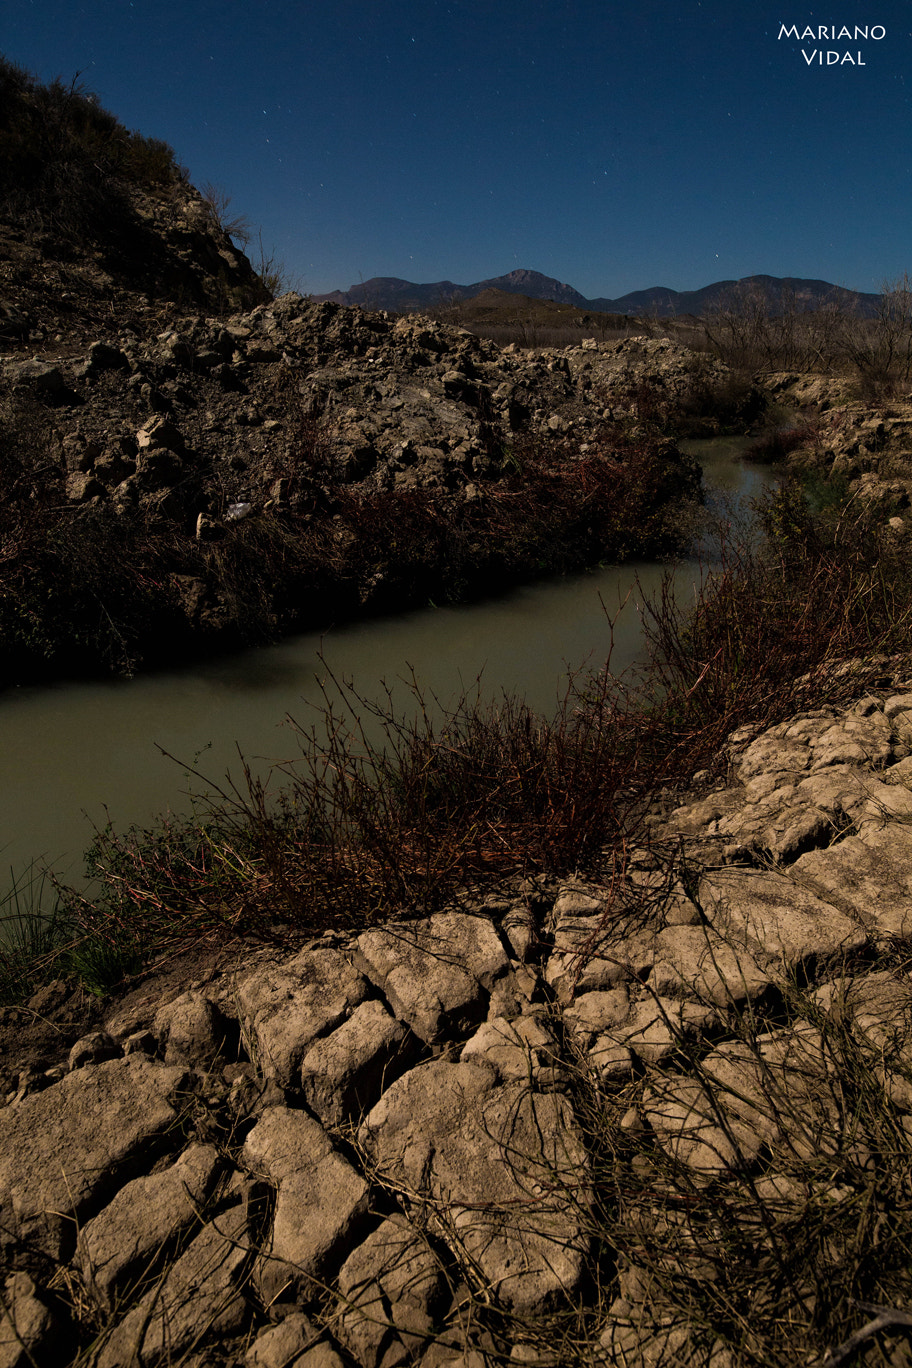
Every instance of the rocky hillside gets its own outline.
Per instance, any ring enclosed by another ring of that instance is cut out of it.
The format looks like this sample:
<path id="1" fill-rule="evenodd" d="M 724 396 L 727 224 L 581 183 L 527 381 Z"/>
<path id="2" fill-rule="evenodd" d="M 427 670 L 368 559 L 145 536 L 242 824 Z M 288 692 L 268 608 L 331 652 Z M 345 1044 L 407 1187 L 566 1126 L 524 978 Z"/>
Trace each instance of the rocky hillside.
<path id="1" fill-rule="evenodd" d="M 842 489 L 860 506 L 873 505 L 881 510 L 897 537 L 905 538 L 910 529 L 909 509 L 912 505 L 912 405 L 909 394 L 897 393 L 876 403 L 860 401 L 857 392 L 858 386 L 844 378 L 788 373 L 767 376 L 766 386 L 770 395 L 791 405 L 803 407 L 808 416 L 801 433 L 802 438 L 787 454 L 791 470 L 827 479 L 837 490 Z"/>
<path id="2" fill-rule="evenodd" d="M 253 304 L 268 297 L 263 283 L 223 229 L 216 202 L 197 193 L 166 142 L 128 130 L 77 82 L 44 85 L 0 56 L 0 104 L 5 112 L 0 136 L 0 335 L 6 345 L 39 346 L 44 351 L 94 340 L 100 327 L 130 327 L 157 305 L 224 310 Z"/>

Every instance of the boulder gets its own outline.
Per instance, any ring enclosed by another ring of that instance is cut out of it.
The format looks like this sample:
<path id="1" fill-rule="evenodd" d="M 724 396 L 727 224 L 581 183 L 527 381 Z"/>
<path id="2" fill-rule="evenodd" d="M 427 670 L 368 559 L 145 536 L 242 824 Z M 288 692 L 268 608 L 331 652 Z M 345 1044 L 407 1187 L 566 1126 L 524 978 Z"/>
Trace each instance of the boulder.
<path id="1" fill-rule="evenodd" d="M 308 1316 L 300 1312 L 292 1312 L 277 1324 L 266 1328 L 260 1332 L 248 1351 L 244 1361 L 247 1368 L 297 1368 L 310 1348 L 315 1345 L 321 1334 Z"/>
<path id="2" fill-rule="evenodd" d="M 751 948 L 754 961 L 765 965 L 772 972 L 777 963 L 788 973 L 799 965 L 836 959 L 861 949 L 868 941 L 864 927 L 805 889 L 796 880 L 778 872 L 731 868 L 715 871 L 701 879 L 700 900 L 712 924 L 723 937 L 732 937 L 736 944 Z"/>
<path id="3" fill-rule="evenodd" d="M 153 1021 L 153 1029 L 164 1051 L 166 1063 L 190 1063 L 212 1066 L 233 1030 L 215 1003 L 199 990 L 190 990 L 160 1008 Z M 236 1037 L 236 1024 L 233 1033 Z"/>
<path id="4" fill-rule="evenodd" d="M 210 1340 L 218 1342 L 240 1331 L 248 1315 L 243 1289 L 251 1257 L 246 1216 L 243 1207 L 235 1206 L 208 1223 L 164 1276 L 120 1322 L 104 1342 L 95 1360 L 96 1368 L 123 1368 L 127 1364 L 142 1368 L 174 1361 L 192 1347 Z"/>
<path id="5" fill-rule="evenodd" d="M 104 1309 L 111 1310 L 125 1288 L 150 1273 L 188 1227 L 201 1222 L 205 1202 L 220 1166 L 214 1146 L 193 1144 L 170 1167 L 152 1175 L 135 1179 L 122 1188 L 100 1213 L 81 1228 L 78 1240 L 78 1259 L 87 1285 L 91 1288 Z"/>
<path id="6" fill-rule="evenodd" d="M 121 1056 L 124 1052 L 120 1044 L 107 1031 L 99 1030 L 82 1037 L 71 1047 L 68 1057 L 68 1067 L 70 1071 L 91 1064 L 95 1064 Z"/>
<path id="7" fill-rule="evenodd" d="M 491 1070 L 473 1063 L 452 1063 L 441 1060 L 419 1066 L 391 1085 L 359 1130 L 359 1141 L 386 1182 L 403 1194 L 413 1210 L 425 1206 L 432 1227 L 466 1269 L 478 1269 L 500 1302 L 518 1314 L 549 1309 L 575 1294 L 582 1281 L 588 1242 L 583 1214 L 587 1205 L 588 1159 L 567 1098 L 555 1093 L 535 1094 L 523 1080 L 498 1085 Z"/>
<path id="8" fill-rule="evenodd" d="M 363 933 L 357 940 L 358 964 L 375 985 L 383 991 L 398 1018 L 405 1021 L 420 1039 L 430 1044 L 443 1036 L 463 1036 L 485 1017 L 487 1001 L 495 980 L 509 969 L 509 960 L 497 931 L 487 918 L 453 912 L 438 914 L 422 921 L 395 923 Z"/>
<path id="9" fill-rule="evenodd" d="M 277 1190 L 271 1233 L 258 1262 L 256 1277 L 260 1293 L 267 1304 L 310 1293 L 315 1280 L 324 1277 L 343 1260 L 345 1250 L 365 1222 L 368 1205 L 368 1183 L 336 1150 L 320 1124 L 304 1112 L 275 1107 L 267 1110 L 246 1139 L 241 1158 L 255 1177 L 267 1179 Z"/>
<path id="10" fill-rule="evenodd" d="M 702 925 L 676 925 L 662 929 L 656 936 L 656 956 L 649 979 L 650 987 L 659 995 L 690 998 L 724 1007 L 753 1000 L 767 988 L 771 981 L 770 975 L 747 947 L 740 950 L 710 927 Z"/>
<path id="11" fill-rule="evenodd" d="M 301 1062 L 313 1042 L 341 1025 L 368 995 L 368 983 L 344 952 L 333 948 L 315 946 L 307 948 L 291 959 L 263 966 L 241 980 L 238 986 L 238 1004 L 250 1056 L 267 1077 L 274 1077 L 283 1088 L 299 1087 Z"/>
<path id="12" fill-rule="evenodd" d="M 158 449 L 169 449 L 173 452 L 181 452 L 184 448 L 184 440 L 182 434 L 171 420 L 160 414 L 152 418 L 135 434 L 138 450 L 148 452 Z"/>
<path id="13" fill-rule="evenodd" d="M 462 1062 L 480 1064 L 491 1069 L 499 1080 L 526 1081 L 541 1089 L 551 1085 L 559 1074 L 560 1050 L 553 1032 L 542 1015 L 521 1015 L 511 1020 L 496 1018 L 483 1024 L 464 1046 L 459 1057 Z"/>
<path id="14" fill-rule="evenodd" d="M 429 1338 L 433 1335 L 441 1312 L 450 1304 L 449 1288 L 439 1258 L 424 1236 L 400 1214 L 387 1218 L 348 1258 L 339 1273 L 340 1310 L 337 1337 L 361 1368 L 373 1368 L 380 1363 L 413 1363 Z"/>
<path id="15" fill-rule="evenodd" d="M 74 471 L 67 476 L 65 488 L 67 498 L 70 502 L 79 503 L 84 503 L 94 498 L 105 496 L 107 492 L 100 480 L 90 471 Z"/>
<path id="16" fill-rule="evenodd" d="M 173 1143 L 173 1131 L 190 1079 L 185 1069 L 157 1064 L 139 1054 L 74 1071 L 50 1088 L 25 1098 L 18 1106 L 0 1110 L 0 1247 L 11 1240 L 28 1241 L 54 1259 L 64 1259 L 75 1245 L 77 1226 L 93 1215 L 146 1161 L 150 1150 Z"/>
<path id="17" fill-rule="evenodd" d="M 27 1272 L 19 1271 L 6 1276 L 0 1301 L 0 1368 L 29 1368 L 49 1362 L 53 1353 L 52 1337 L 59 1333 L 51 1309 L 39 1298 L 36 1286 Z"/>
<path id="18" fill-rule="evenodd" d="M 802 855 L 793 866 L 794 877 L 819 897 L 842 910 L 867 929 L 872 938 L 883 942 L 912 940 L 912 829 L 895 824 L 866 828 L 863 835 L 849 835 L 836 845 Z"/>
<path id="19" fill-rule="evenodd" d="M 380 1001 L 369 1000 L 356 1007 L 351 1017 L 329 1035 L 314 1042 L 302 1060 L 301 1084 L 305 1101 L 326 1126 L 337 1126 L 348 1120 L 360 1120 L 379 1098 L 385 1088 L 416 1060 L 420 1047 L 406 1026 L 392 1017 Z"/>

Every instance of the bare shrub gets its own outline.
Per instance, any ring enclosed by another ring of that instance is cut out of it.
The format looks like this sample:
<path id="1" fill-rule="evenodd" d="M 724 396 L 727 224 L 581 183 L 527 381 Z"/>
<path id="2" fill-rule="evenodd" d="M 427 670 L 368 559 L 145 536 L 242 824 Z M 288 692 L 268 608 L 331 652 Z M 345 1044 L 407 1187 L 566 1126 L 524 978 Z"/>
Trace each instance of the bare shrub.
<path id="1" fill-rule="evenodd" d="M 755 370 L 818 370 L 829 372 L 843 357 L 847 313 L 837 294 L 811 309 L 804 306 L 792 287 L 783 287 L 775 293 L 759 282 L 739 282 L 720 303 L 705 313 L 702 321 L 705 334 L 715 354 L 732 368 Z"/>
<path id="2" fill-rule="evenodd" d="M 861 398 L 876 402 L 891 396 L 899 386 L 907 386 L 912 376 L 912 277 L 906 272 L 900 278 L 883 283 L 875 319 L 855 319 L 844 328 L 844 345 L 846 356 L 857 374 Z"/>
<path id="3" fill-rule="evenodd" d="M 221 187 L 208 182 L 201 189 L 201 198 L 212 222 L 229 237 L 236 240 L 245 248 L 252 238 L 252 228 L 249 218 L 244 215 L 229 215 L 231 196 Z"/>

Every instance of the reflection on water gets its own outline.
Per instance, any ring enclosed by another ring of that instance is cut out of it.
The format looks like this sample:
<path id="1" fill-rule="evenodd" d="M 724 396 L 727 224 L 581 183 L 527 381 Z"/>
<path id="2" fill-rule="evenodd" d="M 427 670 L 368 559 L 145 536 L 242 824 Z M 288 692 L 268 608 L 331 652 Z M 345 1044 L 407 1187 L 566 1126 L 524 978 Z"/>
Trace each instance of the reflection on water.
<path id="1" fill-rule="evenodd" d="M 309 635 L 206 665 L 118 682 L 65 684 L 16 690 L 0 696 L 0 864 L 20 871 L 33 857 L 46 858 L 70 878 L 81 874 L 81 853 L 108 813 L 118 827 L 151 821 L 166 809 L 186 810 L 190 783 L 181 766 L 160 753 L 167 752 L 221 782 L 227 769 L 240 776 L 239 750 L 261 771 L 296 754 L 295 738 L 284 720 L 289 714 L 307 729 L 322 698 L 319 683 L 328 666 L 337 677 L 353 679 L 361 694 L 377 697 L 384 679 L 405 707 L 408 689 L 394 682 L 413 674 L 446 705 L 481 675 L 483 694 L 520 693 L 539 711 L 550 712 L 566 686 L 568 673 L 585 663 L 598 668 L 611 646 L 606 614 L 616 616 L 612 668 L 618 674 L 637 659 L 642 648 L 640 603 L 660 585 L 664 568 L 655 563 L 630 563 L 519 589 L 496 601 L 460 607 L 435 608 L 336 629 L 321 638 Z M 719 497 L 753 497 L 770 478 L 766 470 L 745 468 L 714 441 L 704 477 Z M 683 562 L 676 573 L 677 592 L 688 594 L 699 573 L 696 562 Z"/>

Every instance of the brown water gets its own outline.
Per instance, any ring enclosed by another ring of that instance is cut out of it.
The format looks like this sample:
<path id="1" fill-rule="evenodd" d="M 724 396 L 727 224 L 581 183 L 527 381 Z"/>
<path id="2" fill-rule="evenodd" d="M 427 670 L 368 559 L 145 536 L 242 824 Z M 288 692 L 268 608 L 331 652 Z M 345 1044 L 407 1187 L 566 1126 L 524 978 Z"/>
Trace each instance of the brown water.
<path id="1" fill-rule="evenodd" d="M 287 715 L 309 727 L 328 665 L 337 676 L 351 678 L 362 695 L 378 697 L 385 679 L 405 708 L 409 691 L 395 682 L 413 671 L 422 685 L 446 703 L 481 676 L 483 694 L 519 693 L 538 711 L 549 712 L 565 689 L 568 673 L 585 663 L 602 665 L 610 648 L 606 616 L 627 600 L 615 624 L 612 668 L 616 674 L 642 656 L 642 597 L 658 588 L 665 567 L 654 563 L 631 563 L 525 587 L 496 600 L 463 607 L 434 608 L 335 629 L 322 638 L 308 634 L 228 659 L 125 681 L 66 684 L 19 689 L 0 696 L 0 889 L 8 882 L 3 871 L 21 871 L 34 859 L 47 861 L 67 877 L 80 878 L 83 851 L 108 815 L 118 827 L 152 822 L 159 813 L 187 810 L 189 782 L 183 767 L 193 764 L 218 783 L 227 771 L 240 775 L 239 749 L 260 772 L 297 752 Z M 735 459 L 746 439 L 687 444 L 704 464 L 704 477 L 718 503 L 757 495 L 771 477 L 765 469 L 746 467 Z M 700 571 L 696 561 L 684 561 L 676 571 L 677 593 L 689 595 Z"/>

